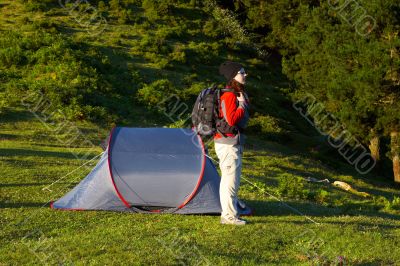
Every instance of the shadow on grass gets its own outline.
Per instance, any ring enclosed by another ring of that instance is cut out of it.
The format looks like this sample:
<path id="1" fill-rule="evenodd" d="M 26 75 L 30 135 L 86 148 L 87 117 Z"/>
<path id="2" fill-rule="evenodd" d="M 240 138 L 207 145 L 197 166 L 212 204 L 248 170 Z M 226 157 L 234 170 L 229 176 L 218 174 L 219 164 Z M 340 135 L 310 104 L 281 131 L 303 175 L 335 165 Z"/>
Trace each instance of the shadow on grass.
<path id="1" fill-rule="evenodd" d="M 322 180 L 328 178 L 329 176 L 324 175 L 316 171 L 301 170 L 281 165 L 277 165 L 275 166 L 283 170 L 281 171 L 287 173 L 304 177 L 313 177 Z"/>
<path id="2" fill-rule="evenodd" d="M 50 203 L 45 203 L 27 202 L 16 202 L 12 203 L 4 202 L 0 202 L 0 209 L 7 208 L 32 208 L 49 207 L 50 205 Z"/>
<path id="3" fill-rule="evenodd" d="M 0 121 L 3 123 L 12 123 L 19 122 L 30 121 L 34 119 L 34 115 L 30 112 L 25 110 L 17 109 L 5 108 L 5 111 L 1 113 L 0 114 Z"/>
<path id="4" fill-rule="evenodd" d="M 10 134 L 0 133 L 0 141 L 5 140 L 15 140 L 19 138 L 19 136 L 12 134 Z"/>
<path id="5" fill-rule="evenodd" d="M 53 182 L 49 182 L 47 183 L 14 183 L 0 184 L 0 188 L 3 187 L 19 187 L 36 186 L 40 186 L 51 185 L 55 183 Z M 58 185 L 63 185 L 61 184 L 69 185 L 74 184 L 76 183 L 66 182 L 57 182 Z"/>
<path id="6" fill-rule="evenodd" d="M 326 217 L 342 215 L 359 216 L 375 217 L 391 219 L 400 220 L 400 215 L 379 212 L 378 210 L 360 210 L 360 208 L 367 208 L 369 207 L 362 204 L 352 203 L 347 204 L 342 207 L 328 207 L 315 204 L 311 203 L 287 201 L 287 202 L 272 201 L 268 201 L 246 200 L 246 204 L 253 209 L 255 216 L 281 216 L 296 215 L 300 216 L 303 215 L 313 217 Z"/>
<path id="7" fill-rule="evenodd" d="M 0 148 L 0 154 L 4 157 L 21 156 L 25 156 L 46 157 L 55 157 L 69 159 L 78 159 L 79 157 L 70 152 L 60 152 L 46 151 L 38 150 L 18 149 L 8 149 L 2 148 L 1 150 Z M 90 158 L 95 156 L 99 154 L 91 154 L 89 155 L 85 154 Z"/>
<path id="8" fill-rule="evenodd" d="M 0 162 L 4 163 L 13 167 L 18 167 L 19 169 L 24 168 L 31 168 L 37 165 L 38 164 L 32 161 L 29 161 L 21 159 L 10 159 L 2 158 L 0 161 Z M 0 150 L 1 152 L 1 148 Z M 0 185 L 1 187 L 1 183 Z"/>
<path id="9" fill-rule="evenodd" d="M 357 221 L 342 221 L 344 222 L 338 221 L 324 221 L 324 223 L 328 224 L 337 225 L 341 227 L 345 225 L 351 225 L 358 226 L 358 229 L 361 231 L 373 229 L 399 229 L 399 226 L 385 224 L 369 223 Z"/>

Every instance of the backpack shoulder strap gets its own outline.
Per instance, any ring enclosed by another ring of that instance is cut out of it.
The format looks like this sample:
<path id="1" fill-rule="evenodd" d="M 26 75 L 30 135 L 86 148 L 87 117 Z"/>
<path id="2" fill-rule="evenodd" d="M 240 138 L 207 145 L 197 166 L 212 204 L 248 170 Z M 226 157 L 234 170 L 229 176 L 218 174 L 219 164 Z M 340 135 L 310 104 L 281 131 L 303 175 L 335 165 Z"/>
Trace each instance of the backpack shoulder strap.
<path id="1" fill-rule="evenodd" d="M 221 92 L 234 92 L 234 89 L 228 88 L 223 88 L 225 89 L 221 89 Z"/>

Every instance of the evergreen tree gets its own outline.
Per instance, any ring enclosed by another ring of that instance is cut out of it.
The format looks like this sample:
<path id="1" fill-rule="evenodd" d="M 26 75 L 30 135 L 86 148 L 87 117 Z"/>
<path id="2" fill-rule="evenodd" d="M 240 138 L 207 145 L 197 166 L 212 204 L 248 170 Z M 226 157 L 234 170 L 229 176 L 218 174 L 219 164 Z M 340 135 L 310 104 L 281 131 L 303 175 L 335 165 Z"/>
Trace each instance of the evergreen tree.
<path id="1" fill-rule="evenodd" d="M 285 0 L 263 1 L 247 0 L 243 2 L 246 10 L 248 27 L 257 32 L 264 32 L 265 36 L 262 40 L 265 45 L 279 50 L 283 57 L 283 71 L 288 77 L 296 82 L 296 90 L 293 95 L 298 99 L 311 94 L 331 114 L 340 121 L 341 127 L 333 128 L 328 119 L 321 119 L 315 115 L 314 119 L 334 137 L 349 137 L 343 131 L 349 132 L 353 137 L 369 147 L 373 158 L 380 160 L 380 137 L 392 137 L 391 157 L 394 164 L 394 169 L 398 169 L 398 133 L 399 119 L 398 98 L 399 76 L 398 39 L 399 23 L 398 16 L 400 8 L 398 1 L 391 0 L 378 3 L 364 0 L 356 2 L 342 1 L 291 1 Z"/>

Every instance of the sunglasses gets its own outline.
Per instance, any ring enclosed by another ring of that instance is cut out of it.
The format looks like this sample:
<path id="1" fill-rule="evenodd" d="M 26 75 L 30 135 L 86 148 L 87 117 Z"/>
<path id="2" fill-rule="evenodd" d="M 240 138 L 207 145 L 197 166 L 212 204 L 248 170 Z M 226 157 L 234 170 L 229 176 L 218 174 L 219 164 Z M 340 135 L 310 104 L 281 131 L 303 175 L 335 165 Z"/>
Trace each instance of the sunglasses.
<path id="1" fill-rule="evenodd" d="M 246 75 L 246 73 L 244 69 L 242 69 L 237 73 L 239 74 Z"/>

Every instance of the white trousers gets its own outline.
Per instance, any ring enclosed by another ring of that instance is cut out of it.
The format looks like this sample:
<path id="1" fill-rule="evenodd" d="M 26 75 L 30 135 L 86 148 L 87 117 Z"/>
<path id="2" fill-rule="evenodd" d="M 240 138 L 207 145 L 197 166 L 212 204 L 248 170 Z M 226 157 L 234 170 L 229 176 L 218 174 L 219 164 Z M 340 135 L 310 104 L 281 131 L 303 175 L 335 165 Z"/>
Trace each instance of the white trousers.
<path id="1" fill-rule="evenodd" d="M 220 194 L 220 200 L 222 211 L 221 216 L 226 217 L 238 217 L 237 202 L 237 194 L 239 187 L 240 183 L 240 179 L 242 164 L 242 146 L 238 144 L 234 145 L 215 143 L 215 150 L 217 155 L 219 159 L 219 164 L 221 171 Z"/>

